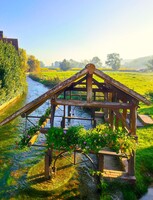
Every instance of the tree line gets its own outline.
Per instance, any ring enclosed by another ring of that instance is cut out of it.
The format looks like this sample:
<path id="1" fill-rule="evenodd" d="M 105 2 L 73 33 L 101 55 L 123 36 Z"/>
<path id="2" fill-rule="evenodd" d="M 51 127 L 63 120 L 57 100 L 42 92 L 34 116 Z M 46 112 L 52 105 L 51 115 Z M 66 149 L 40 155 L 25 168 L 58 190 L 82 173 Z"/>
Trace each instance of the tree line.
<path id="1" fill-rule="evenodd" d="M 86 64 L 91 63 L 92 63 L 98 68 L 102 68 L 109 67 L 113 69 L 111 70 L 119 70 L 121 66 L 121 64 L 122 58 L 120 58 L 120 54 L 116 53 L 109 53 L 111 54 L 107 54 L 107 59 L 104 66 L 100 59 L 100 58 L 96 56 L 94 57 L 90 60 L 84 60 L 81 62 L 76 61 L 72 59 L 68 60 L 64 59 L 63 61 L 56 61 L 49 66 L 47 67 L 50 68 L 54 69 L 58 68 L 62 71 L 72 70 L 70 69 L 75 68 L 83 68 Z M 144 65 L 144 71 L 153 71 L 153 59 L 149 59 Z"/>
<path id="2" fill-rule="evenodd" d="M 58 68 L 63 71 L 66 71 L 71 69 L 72 68 L 81 68 L 85 66 L 85 65 L 89 63 L 93 63 L 97 68 L 102 68 L 103 66 L 103 65 L 99 57 L 96 56 L 94 57 L 90 60 L 85 60 L 81 62 L 76 61 L 72 59 L 68 60 L 64 59 L 64 60 L 60 62 L 61 61 L 57 61 L 54 63 L 52 63 L 51 68 Z M 105 63 L 105 64 L 110 67 L 114 70 L 118 70 L 119 69 L 121 65 L 121 60 L 123 59 L 121 59 L 119 54 L 117 53 L 112 53 L 107 55 L 107 59 Z"/>

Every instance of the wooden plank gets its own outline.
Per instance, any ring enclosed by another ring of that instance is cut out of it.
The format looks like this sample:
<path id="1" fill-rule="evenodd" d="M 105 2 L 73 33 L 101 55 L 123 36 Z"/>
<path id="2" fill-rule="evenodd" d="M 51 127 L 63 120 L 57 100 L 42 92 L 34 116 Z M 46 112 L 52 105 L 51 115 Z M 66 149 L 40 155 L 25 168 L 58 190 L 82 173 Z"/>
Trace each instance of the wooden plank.
<path id="1" fill-rule="evenodd" d="M 124 157 L 128 158 L 126 157 L 128 156 L 122 153 L 118 153 L 111 151 L 105 150 L 101 150 L 97 153 L 110 156 Z"/>
<path id="2" fill-rule="evenodd" d="M 144 125 L 148 125 L 153 124 L 153 120 L 150 116 L 146 115 L 142 115 L 138 114 L 138 118 L 143 124 Z"/>
<path id="3" fill-rule="evenodd" d="M 57 105 L 65 105 L 78 106 L 83 107 L 98 108 L 113 108 L 111 109 L 115 108 L 113 109 L 117 108 L 115 109 L 124 108 L 131 108 L 132 105 L 127 103 L 106 102 L 93 102 L 95 101 L 88 103 L 87 101 L 71 100 L 70 100 L 59 99 L 55 100 L 54 104 Z"/>
<path id="4" fill-rule="evenodd" d="M 70 116 L 66 116 L 65 119 L 71 119 L 84 120 L 93 120 L 95 118 L 88 118 L 76 117 Z"/>
<path id="5" fill-rule="evenodd" d="M 141 101 L 147 105 L 150 105 L 150 101 L 149 101 L 144 97 L 138 93 L 129 88 L 121 83 L 117 81 L 101 71 L 97 69 L 95 69 L 94 72 L 94 74 L 98 76 L 99 77 L 100 77 L 110 84 L 114 86 L 124 92 L 136 99 L 140 101 Z"/>

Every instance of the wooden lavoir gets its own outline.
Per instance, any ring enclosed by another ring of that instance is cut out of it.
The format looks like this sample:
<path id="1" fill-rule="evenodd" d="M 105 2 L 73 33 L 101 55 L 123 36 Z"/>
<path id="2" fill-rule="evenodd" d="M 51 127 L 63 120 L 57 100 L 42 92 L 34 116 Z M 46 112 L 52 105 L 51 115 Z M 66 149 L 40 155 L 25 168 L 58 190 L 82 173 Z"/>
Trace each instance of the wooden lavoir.
<path id="1" fill-rule="evenodd" d="M 98 112 L 101 113 L 101 117 L 104 118 L 104 122 L 109 124 L 110 129 L 115 130 L 120 126 L 124 129 L 131 135 L 136 137 L 136 130 L 137 110 L 139 106 L 139 102 L 142 102 L 148 105 L 151 103 L 141 95 L 127 87 L 101 71 L 95 68 L 94 64 L 88 64 L 85 68 L 71 77 L 57 85 L 56 86 L 23 107 L 7 118 L 0 123 L 0 125 L 4 125 L 20 115 L 23 117 L 30 118 L 30 114 L 48 100 L 50 100 L 51 113 L 50 122 L 50 127 L 54 126 L 55 114 L 57 106 L 63 106 L 63 114 L 61 120 L 61 127 L 66 129 L 66 125 L 65 120 L 69 119 L 69 120 L 73 119 L 77 120 L 77 117 L 71 115 L 72 107 L 73 106 L 88 108 L 92 111 L 90 120 L 93 121 L 93 126 L 96 126 L 97 122 L 96 116 Z M 135 175 L 135 153 L 134 151 L 130 157 L 131 158 L 127 158 L 128 162 L 128 167 L 127 176 L 132 177 L 132 182 Z M 49 179 L 50 173 L 49 169 L 52 162 L 52 150 L 48 149 L 45 156 L 45 177 Z M 103 156 L 110 154 L 106 152 L 101 151 L 99 154 L 99 170 L 103 171 Z M 45 133 L 45 129 L 43 128 L 39 131 Z M 113 156 L 117 156 L 117 154 L 112 155 Z"/>

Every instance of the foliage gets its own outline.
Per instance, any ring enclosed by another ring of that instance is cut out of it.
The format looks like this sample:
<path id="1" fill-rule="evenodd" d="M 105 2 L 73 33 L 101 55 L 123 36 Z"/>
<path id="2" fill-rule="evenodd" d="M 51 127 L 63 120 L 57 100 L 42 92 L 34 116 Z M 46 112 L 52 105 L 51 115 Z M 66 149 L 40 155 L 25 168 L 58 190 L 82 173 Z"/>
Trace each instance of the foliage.
<path id="1" fill-rule="evenodd" d="M 27 63 L 28 59 L 26 52 L 26 50 L 20 48 L 19 51 L 20 60 L 22 68 L 24 72 L 27 72 L 29 67 Z"/>
<path id="2" fill-rule="evenodd" d="M 26 131 L 28 132 L 24 132 L 21 136 L 21 138 L 19 142 L 18 143 L 16 142 L 19 148 L 23 148 L 28 145 L 28 144 L 31 139 L 36 133 L 36 132 L 40 130 L 40 128 L 43 123 L 44 122 L 45 122 L 47 118 L 50 114 L 50 108 L 48 108 L 45 112 L 45 114 L 40 117 L 42 118 L 40 118 L 37 126 L 31 127 Z"/>
<path id="3" fill-rule="evenodd" d="M 45 68 L 45 64 L 41 61 L 40 62 L 40 66 L 41 68 Z"/>
<path id="4" fill-rule="evenodd" d="M 21 64 L 21 58 L 20 56 L 13 45 L 8 43 L 3 43 L 1 40 L 0 42 L 0 105 L 10 100 L 18 95 L 23 93 L 25 89 L 26 85 L 26 78 L 24 69 Z"/>
<path id="5" fill-rule="evenodd" d="M 65 59 L 60 63 L 59 67 L 62 71 L 66 71 L 70 69 L 71 67 L 69 62 Z"/>
<path id="6" fill-rule="evenodd" d="M 120 68 L 121 62 L 120 55 L 116 53 L 110 53 L 112 54 L 108 54 L 107 57 L 107 61 L 105 62 L 108 66 L 112 67 L 113 70 L 118 70 Z"/>
<path id="7" fill-rule="evenodd" d="M 29 67 L 29 72 L 33 72 L 38 73 L 40 72 L 40 61 L 38 61 L 35 57 L 31 55 L 32 56 L 29 56 L 27 63 Z"/>
<path id="8" fill-rule="evenodd" d="M 149 71 L 153 71 L 153 59 L 152 59 L 148 61 L 147 66 L 147 67 Z"/>
<path id="9" fill-rule="evenodd" d="M 88 153 L 92 151 L 96 153 L 103 148 L 106 147 L 110 148 L 118 153 L 121 149 L 121 152 L 130 155 L 135 147 L 136 144 L 134 138 L 130 136 L 128 136 L 125 132 L 121 131 L 113 131 L 109 128 L 101 124 L 95 128 L 90 130 L 86 130 L 81 126 L 74 126 L 70 127 L 67 131 L 65 131 L 61 128 L 55 127 L 50 128 L 47 134 L 46 135 L 47 143 L 47 147 L 52 147 L 59 150 L 63 148 L 63 149 L 70 150 L 74 150 L 80 147 L 83 152 Z"/>
<path id="10" fill-rule="evenodd" d="M 96 56 L 92 58 L 91 63 L 92 63 L 98 68 L 102 67 L 102 63 L 100 59 Z"/>
<path id="11" fill-rule="evenodd" d="M 48 117 L 49 117 L 51 110 L 52 109 L 48 108 L 45 113 L 45 114 L 40 117 L 42 118 L 40 118 L 38 123 L 40 127 L 43 123 L 44 122 L 45 122 L 47 118 Z"/>
<path id="12" fill-rule="evenodd" d="M 33 126 L 35 127 L 30 127 L 27 133 L 28 134 L 24 134 L 21 136 L 21 140 L 17 143 L 19 144 L 17 144 L 19 148 L 23 148 L 23 147 L 27 146 L 27 145 L 32 137 L 33 137 L 34 133 L 35 135 L 36 133 L 40 128 L 40 126 Z"/>

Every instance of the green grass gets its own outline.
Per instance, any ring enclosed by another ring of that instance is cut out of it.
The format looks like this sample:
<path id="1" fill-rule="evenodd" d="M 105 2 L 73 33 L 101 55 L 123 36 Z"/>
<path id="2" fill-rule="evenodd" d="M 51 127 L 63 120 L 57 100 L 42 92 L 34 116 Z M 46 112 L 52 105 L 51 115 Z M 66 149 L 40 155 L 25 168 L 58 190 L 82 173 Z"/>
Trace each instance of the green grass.
<path id="1" fill-rule="evenodd" d="M 129 88 L 134 90 L 142 95 L 146 95 L 150 92 L 153 91 L 153 81 L 152 76 L 153 78 L 153 73 L 149 73 L 131 72 L 115 72 L 107 71 L 109 72 L 104 72 L 116 80 L 119 81 L 129 87 Z M 57 78 L 58 79 L 61 81 L 67 79 L 72 76 L 77 72 L 73 71 L 62 71 L 48 70 L 50 71 L 45 71 L 38 75 L 37 76 L 42 82 L 46 80 L 49 81 L 51 81 Z M 98 78 L 97 78 L 98 80 L 100 79 Z"/>

